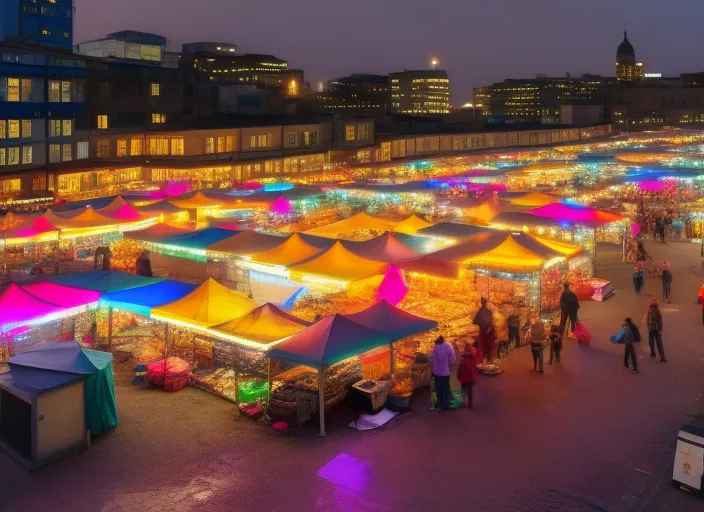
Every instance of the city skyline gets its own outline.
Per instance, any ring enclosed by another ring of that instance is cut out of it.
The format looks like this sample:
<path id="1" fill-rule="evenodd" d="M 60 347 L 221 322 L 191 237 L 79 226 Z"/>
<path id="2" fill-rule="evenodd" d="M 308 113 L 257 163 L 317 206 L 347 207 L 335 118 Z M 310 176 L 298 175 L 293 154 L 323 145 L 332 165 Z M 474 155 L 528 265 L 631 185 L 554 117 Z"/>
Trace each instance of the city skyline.
<path id="1" fill-rule="evenodd" d="M 125 0 L 118 6 L 105 0 L 76 0 L 75 42 L 102 37 L 109 32 L 130 29 L 153 32 L 167 37 L 170 49 L 179 49 L 182 43 L 200 40 L 213 40 L 238 44 L 238 53 L 269 53 L 289 61 L 291 67 L 303 69 L 310 84 L 354 73 L 386 73 L 408 69 L 430 69 L 430 59 L 436 56 L 451 78 L 453 105 L 470 100 L 472 88 L 509 78 L 529 78 L 540 72 L 553 76 L 588 73 L 612 76 L 616 49 L 622 38 L 624 26 L 628 27 L 629 37 L 648 72 L 656 71 L 668 75 L 704 70 L 704 62 L 685 49 L 699 47 L 697 20 L 704 14 L 704 5 L 693 5 L 686 0 L 674 0 L 666 7 L 656 0 L 594 0 L 587 5 L 570 6 L 551 1 L 537 7 L 512 0 L 499 0 L 479 6 L 448 0 L 434 6 L 419 0 L 379 2 L 361 0 L 352 4 L 335 5 L 323 0 L 302 0 L 293 5 L 282 0 L 273 0 L 237 5 L 225 0 L 200 0 L 197 13 L 188 0 L 152 0 L 146 4 L 137 0 Z"/>

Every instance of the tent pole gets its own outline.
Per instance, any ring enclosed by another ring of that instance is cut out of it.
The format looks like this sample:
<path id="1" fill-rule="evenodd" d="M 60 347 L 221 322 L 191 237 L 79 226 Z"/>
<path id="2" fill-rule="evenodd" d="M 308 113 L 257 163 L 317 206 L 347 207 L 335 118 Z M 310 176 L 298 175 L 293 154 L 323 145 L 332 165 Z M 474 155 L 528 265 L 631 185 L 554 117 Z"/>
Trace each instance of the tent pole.
<path id="1" fill-rule="evenodd" d="M 267 358 L 267 370 L 268 388 L 267 407 L 268 405 L 271 397 L 272 385 L 271 362 L 271 358 Z"/>
<path id="2" fill-rule="evenodd" d="M 109 305 L 108 310 L 108 351 L 111 351 L 112 346 L 113 330 L 113 307 Z"/>
<path id="3" fill-rule="evenodd" d="M 169 324 L 165 323 L 164 339 L 165 343 L 164 354 L 164 359 L 166 359 L 168 355 L 169 341 Z"/>
<path id="4" fill-rule="evenodd" d="M 393 374 L 395 370 L 394 351 L 394 345 L 393 341 L 390 345 L 390 365 L 389 363 L 390 372 L 393 376 Z"/>
<path id="5" fill-rule="evenodd" d="M 326 435 L 325 428 L 325 405 L 324 382 L 324 367 L 322 364 L 319 368 L 318 381 L 319 404 L 319 408 L 320 430 L 319 435 L 324 437 Z"/>

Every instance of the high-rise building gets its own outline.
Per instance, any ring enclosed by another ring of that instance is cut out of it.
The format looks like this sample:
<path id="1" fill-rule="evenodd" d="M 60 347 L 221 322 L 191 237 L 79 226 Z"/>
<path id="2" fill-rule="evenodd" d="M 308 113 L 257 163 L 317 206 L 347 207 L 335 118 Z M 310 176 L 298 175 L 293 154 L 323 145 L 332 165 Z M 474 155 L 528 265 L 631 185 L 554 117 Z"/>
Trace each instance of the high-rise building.
<path id="1" fill-rule="evenodd" d="M 74 9 L 73 0 L 47 0 L 39 2 L 35 0 L 0 0 L 0 41 L 7 41 L 30 44 L 34 44 L 70 50 L 73 46 L 73 25 Z"/>
<path id="2" fill-rule="evenodd" d="M 617 50 L 616 61 L 616 77 L 619 82 L 632 82 L 641 80 L 643 77 L 643 64 L 636 61 L 635 51 L 627 36 L 627 31 L 624 31 L 624 38 Z"/>
<path id="3" fill-rule="evenodd" d="M 124 59 L 149 62 L 161 65 L 166 43 L 166 38 L 160 35 L 129 30 L 110 33 L 104 38 L 84 42 L 76 45 L 74 49 L 75 53 L 94 57 Z"/>
<path id="4" fill-rule="evenodd" d="M 367 114 L 387 114 L 390 109 L 390 100 L 389 79 L 387 75 L 353 74 L 348 76 L 329 81 L 326 90 L 317 95 L 317 107 L 321 112 Z"/>
<path id="5" fill-rule="evenodd" d="M 433 69 L 434 70 L 415 70 L 393 73 L 389 74 L 389 83 L 391 91 L 391 108 L 392 112 L 401 114 L 422 116 L 427 115 L 441 115 L 450 113 L 450 85 L 449 77 L 446 71 Z"/>

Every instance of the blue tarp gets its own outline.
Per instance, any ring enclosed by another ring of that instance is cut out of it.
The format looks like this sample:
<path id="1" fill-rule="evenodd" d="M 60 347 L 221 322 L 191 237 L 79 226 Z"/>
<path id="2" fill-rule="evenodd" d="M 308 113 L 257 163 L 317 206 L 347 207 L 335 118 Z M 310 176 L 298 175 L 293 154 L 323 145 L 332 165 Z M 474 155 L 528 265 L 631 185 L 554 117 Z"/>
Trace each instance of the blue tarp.
<path id="1" fill-rule="evenodd" d="M 170 303 L 183 297 L 195 289 L 197 285 L 178 281 L 168 280 L 164 280 L 160 282 L 142 287 L 109 293 L 104 294 L 101 299 L 101 305 L 105 305 L 120 309 L 131 311 L 147 316 L 151 315 L 151 309 L 162 305 Z"/>
<path id="2" fill-rule="evenodd" d="M 240 231 L 229 230 L 215 227 L 211 227 L 196 232 L 183 235 L 178 235 L 169 237 L 154 241 L 154 243 L 179 247 L 187 249 L 205 250 L 209 246 L 215 243 L 240 233 Z"/>
<path id="3" fill-rule="evenodd" d="M 118 271 L 95 271 L 90 272 L 67 274 L 60 274 L 43 277 L 38 280 L 42 280 L 86 290 L 92 290 L 104 293 L 113 292 L 147 286 L 162 281 L 160 278 L 151 278 L 139 276 Z"/>
<path id="4" fill-rule="evenodd" d="M 42 393 L 74 381 L 83 380 L 84 384 L 85 415 L 86 427 L 94 436 L 118 426 L 118 421 L 112 362 L 112 354 L 82 348 L 76 341 L 46 343 L 35 349 L 26 351 L 10 358 L 9 365 L 14 385 L 32 394 Z"/>

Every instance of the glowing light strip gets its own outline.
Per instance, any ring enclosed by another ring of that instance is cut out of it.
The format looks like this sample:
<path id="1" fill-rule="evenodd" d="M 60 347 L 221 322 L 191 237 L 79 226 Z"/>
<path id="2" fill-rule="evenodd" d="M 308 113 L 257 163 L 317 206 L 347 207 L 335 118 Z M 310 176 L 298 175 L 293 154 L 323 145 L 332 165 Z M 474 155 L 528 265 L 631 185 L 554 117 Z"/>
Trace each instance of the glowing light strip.
<path id="1" fill-rule="evenodd" d="M 99 302 L 98 301 L 87 304 L 65 309 L 26 321 L 3 324 L 1 327 L 0 332 L 5 332 L 20 327 L 30 327 L 37 326 L 70 316 L 76 315 L 89 310 L 94 309 L 98 306 Z"/>
<path id="2" fill-rule="evenodd" d="M 286 278 L 290 278 L 290 273 L 288 269 L 284 266 L 280 265 L 271 265 L 249 261 L 243 261 L 238 262 L 239 266 L 246 269 L 252 270 L 266 274 L 276 275 L 282 277 Z"/>

